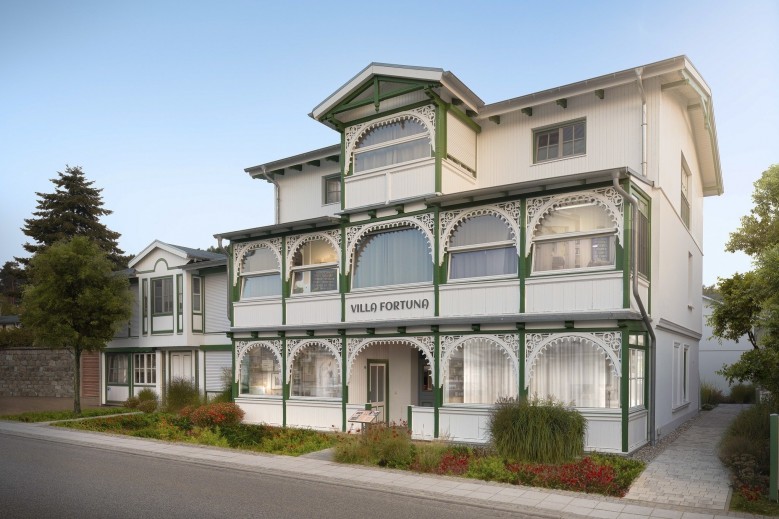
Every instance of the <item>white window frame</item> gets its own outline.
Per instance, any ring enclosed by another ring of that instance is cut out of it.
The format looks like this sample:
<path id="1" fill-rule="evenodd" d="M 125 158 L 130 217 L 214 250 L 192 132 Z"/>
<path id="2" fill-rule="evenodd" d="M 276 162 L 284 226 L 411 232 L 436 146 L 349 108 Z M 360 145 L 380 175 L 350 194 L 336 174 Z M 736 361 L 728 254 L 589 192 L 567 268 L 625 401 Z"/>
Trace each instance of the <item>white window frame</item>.
<path id="1" fill-rule="evenodd" d="M 534 256 L 531 263 L 531 275 L 539 276 L 544 275 L 556 275 L 577 272 L 584 272 L 605 271 L 614 270 L 616 266 L 617 227 L 588 231 L 564 233 L 541 236 L 534 236 L 531 244 L 532 250 Z M 535 245 L 540 243 L 561 242 L 575 240 L 596 238 L 598 237 L 607 237 L 611 240 L 609 246 L 614 249 L 614 263 L 608 265 L 588 266 L 537 271 L 535 264 L 537 251 Z"/>
<path id="2" fill-rule="evenodd" d="M 586 119 L 578 119 L 553 126 L 535 129 L 533 132 L 533 164 L 539 164 L 559 160 L 577 157 L 585 156 L 587 148 L 587 126 Z M 575 127 L 579 124 L 584 124 L 584 151 L 580 153 L 573 153 L 566 155 L 563 154 L 563 132 L 565 128 L 572 127 L 575 136 Z M 555 133 L 558 132 L 558 151 L 557 156 L 543 159 L 538 159 L 539 143 L 539 139 L 542 135 Z"/>
<path id="3" fill-rule="evenodd" d="M 342 192 L 341 187 L 341 179 L 340 174 L 336 175 L 331 175 L 323 177 L 322 189 L 323 195 L 323 205 L 333 205 L 340 204 L 341 200 Z M 328 196 L 330 193 L 328 186 L 331 182 L 335 182 L 338 186 L 337 195 L 338 193 L 337 199 L 332 201 L 328 201 Z"/>
<path id="4" fill-rule="evenodd" d="M 151 281 L 152 315 L 154 316 L 165 315 L 173 315 L 174 311 L 174 279 L 171 275 L 166 277 L 154 278 Z M 157 306 L 157 291 L 161 289 L 160 299 L 161 311 L 158 311 Z M 158 281 L 160 284 L 159 289 L 157 285 Z M 169 290 L 165 287 L 169 284 Z"/>
<path id="5" fill-rule="evenodd" d="M 628 397 L 629 401 L 629 408 L 645 408 L 645 386 L 646 382 L 645 363 L 645 358 L 646 354 L 645 350 L 636 348 L 629 348 L 629 393 Z M 641 389 L 637 390 L 639 384 Z"/>
<path id="6" fill-rule="evenodd" d="M 519 259 L 517 255 L 516 268 L 513 273 L 498 274 L 486 276 L 481 276 L 457 278 L 452 277 L 452 268 L 454 256 L 459 253 L 463 253 L 487 250 L 513 248 L 516 256 L 516 244 L 514 240 L 509 239 L 493 242 L 484 242 L 475 244 L 458 246 L 449 246 L 447 250 L 450 255 L 448 265 L 447 280 L 453 283 L 471 282 L 475 280 L 506 279 L 512 279 L 517 277 L 519 266 Z M 452 235 L 457 232 L 458 228 L 462 225 L 466 224 L 469 220 L 475 217 L 486 216 L 492 216 L 502 224 L 508 228 L 507 224 L 493 215 L 489 214 L 487 215 L 477 215 L 471 216 L 459 223 L 457 227 L 452 231 Z"/>
<path id="7" fill-rule="evenodd" d="M 157 365 L 156 358 L 156 353 L 133 353 L 133 381 L 134 385 L 156 385 L 156 369 Z"/>
<path id="8" fill-rule="evenodd" d="M 689 186 L 691 174 L 683 158 L 681 169 L 681 186 L 680 191 L 681 195 L 680 199 L 680 216 L 687 229 L 690 229 L 691 225 L 691 209 L 689 193 Z"/>
<path id="9" fill-rule="evenodd" d="M 202 314 L 203 306 L 202 294 L 203 280 L 200 276 L 192 276 L 192 313 L 198 315 Z"/>
<path id="10" fill-rule="evenodd" d="M 690 345 L 675 341 L 673 345 L 672 371 L 673 375 L 672 382 L 672 407 L 674 410 L 685 406 L 689 404 L 690 359 L 689 355 Z"/>
<path id="11" fill-rule="evenodd" d="M 430 145 L 431 139 L 430 131 L 425 124 L 414 117 L 406 117 L 401 119 L 416 122 L 426 130 L 420 133 L 363 147 L 360 147 L 360 140 L 369 132 L 377 127 L 387 126 L 401 122 L 401 120 L 394 121 L 387 123 L 377 123 L 365 129 L 356 142 L 352 154 L 352 172 L 355 174 L 364 174 L 372 171 L 376 171 L 401 165 L 423 160 L 428 160 L 435 156 Z M 407 161 L 392 163 L 374 168 L 357 171 L 357 157 L 362 153 L 369 152 L 384 148 L 424 139 L 425 139 L 430 150 L 429 156 Z"/>
<path id="12" fill-rule="evenodd" d="M 107 368 L 106 381 L 107 385 L 129 385 L 129 355 L 122 353 L 106 353 L 107 361 Z"/>
<path id="13" fill-rule="evenodd" d="M 280 298 L 282 296 L 283 286 L 283 279 L 281 275 L 281 268 L 278 261 L 278 258 L 273 258 L 276 260 L 277 268 L 257 271 L 245 271 L 243 268 L 247 256 L 244 256 L 240 266 L 241 269 L 240 274 L 241 283 L 239 296 L 241 301 L 253 300 L 272 299 Z M 247 279 L 263 277 L 265 276 L 278 276 L 279 286 L 278 294 L 250 297 L 244 297 L 244 291 Z M 266 249 L 273 255 L 273 251 L 264 247 L 260 247 L 254 250 Z"/>

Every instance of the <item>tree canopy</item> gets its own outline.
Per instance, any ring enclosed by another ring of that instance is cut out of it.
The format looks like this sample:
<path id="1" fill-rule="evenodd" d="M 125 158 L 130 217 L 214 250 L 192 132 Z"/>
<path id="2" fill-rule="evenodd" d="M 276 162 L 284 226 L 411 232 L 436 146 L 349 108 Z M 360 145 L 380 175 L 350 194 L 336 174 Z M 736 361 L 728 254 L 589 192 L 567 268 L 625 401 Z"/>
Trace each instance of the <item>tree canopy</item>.
<path id="1" fill-rule="evenodd" d="M 736 341 L 745 334 L 753 346 L 753 350 L 744 353 L 738 362 L 724 367 L 720 372 L 731 382 L 751 381 L 770 391 L 775 395 L 779 395 L 779 165 L 773 165 L 756 181 L 753 196 L 754 206 L 749 215 L 742 217 L 740 228 L 732 233 L 726 248 L 730 251 L 742 251 L 752 256 L 755 269 L 744 274 L 737 273 L 729 278 L 719 279 L 717 289 L 723 300 L 714 305 L 709 321 L 716 336 Z"/>
<path id="2" fill-rule="evenodd" d="M 120 234 L 109 229 L 99 221 L 101 217 L 112 214 L 110 210 L 104 208 L 101 194 L 102 190 L 92 187 L 94 182 L 87 180 L 80 167 L 66 167 L 65 172 L 58 172 L 58 177 L 50 180 L 57 187 L 53 193 L 36 193 L 39 199 L 33 218 L 26 219 L 22 231 L 37 243 L 27 243 L 23 245 L 26 251 L 34 254 L 61 240 L 77 236 L 86 236 L 93 240 L 112 262 L 114 270 L 120 270 L 126 267 L 128 259 L 117 245 Z M 29 261 L 26 257 L 16 259 L 26 266 Z"/>
<path id="3" fill-rule="evenodd" d="M 74 354 L 74 412 L 80 413 L 80 358 L 83 351 L 99 351 L 115 334 L 119 327 L 125 325 L 131 316 L 132 300 L 128 280 L 114 273 L 112 263 L 98 245 L 85 236 L 78 236 L 56 243 L 31 257 L 27 271 L 29 281 L 24 289 L 21 318 L 23 326 L 30 329 L 39 345 L 51 348 L 66 348 Z"/>
<path id="4" fill-rule="evenodd" d="M 22 289 L 25 277 L 22 269 L 18 262 L 14 261 L 7 261 L 0 269 L 0 315 L 15 315 L 19 312 L 17 308 L 21 300 Z"/>

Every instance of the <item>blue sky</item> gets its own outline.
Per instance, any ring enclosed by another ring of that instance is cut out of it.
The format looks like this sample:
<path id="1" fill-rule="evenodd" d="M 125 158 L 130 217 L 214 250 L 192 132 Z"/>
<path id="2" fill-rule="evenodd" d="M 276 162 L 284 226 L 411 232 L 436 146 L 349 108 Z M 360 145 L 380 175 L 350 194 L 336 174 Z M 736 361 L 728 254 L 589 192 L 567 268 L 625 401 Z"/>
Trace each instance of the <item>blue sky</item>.
<path id="1" fill-rule="evenodd" d="M 779 106 L 775 92 L 779 77 L 779 1 L 526 2 L 330 2 L 74 1 L 2 0 L 0 10 L 0 263 L 24 254 L 22 226 L 36 208 L 36 192 L 53 192 L 52 179 L 68 165 L 81 167 L 114 213 L 103 222 L 122 234 L 120 245 L 129 255 L 139 252 L 154 239 L 202 249 L 215 243 L 212 234 L 273 223 L 271 185 L 249 178 L 244 168 L 339 142 L 336 133 L 306 116 L 312 108 L 372 61 L 436 67 L 452 71 L 488 104 L 686 53 L 712 89 L 726 195 L 705 200 L 704 283 L 750 268 L 746 256 L 722 252 L 728 237 L 751 207 L 752 184 L 770 164 L 779 162 Z"/>

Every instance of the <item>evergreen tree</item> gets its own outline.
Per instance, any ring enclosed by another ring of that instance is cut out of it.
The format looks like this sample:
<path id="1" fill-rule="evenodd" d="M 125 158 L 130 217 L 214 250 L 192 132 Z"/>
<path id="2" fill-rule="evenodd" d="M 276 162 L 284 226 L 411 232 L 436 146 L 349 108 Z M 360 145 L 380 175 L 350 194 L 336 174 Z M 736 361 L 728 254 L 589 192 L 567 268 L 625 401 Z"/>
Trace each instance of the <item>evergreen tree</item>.
<path id="1" fill-rule="evenodd" d="M 23 285 L 25 280 L 24 277 L 24 272 L 16 261 L 7 261 L 0 270 L 0 315 L 14 315 L 18 313 L 17 307 L 20 303 Z"/>
<path id="2" fill-rule="evenodd" d="M 102 190 L 91 187 L 94 182 L 86 179 L 80 167 L 66 167 L 65 172 L 58 172 L 59 177 L 51 180 L 57 188 L 54 193 L 35 193 L 40 198 L 33 218 L 25 219 L 24 234 L 33 239 L 35 244 L 27 243 L 23 245 L 26 251 L 35 254 L 61 240 L 66 240 L 76 236 L 86 236 L 96 243 L 112 263 L 116 271 L 126 268 L 128 258 L 118 246 L 119 233 L 112 231 L 99 221 L 102 216 L 109 215 L 113 212 L 104 208 L 101 194 Z M 30 258 L 15 258 L 25 266 L 30 262 Z"/>

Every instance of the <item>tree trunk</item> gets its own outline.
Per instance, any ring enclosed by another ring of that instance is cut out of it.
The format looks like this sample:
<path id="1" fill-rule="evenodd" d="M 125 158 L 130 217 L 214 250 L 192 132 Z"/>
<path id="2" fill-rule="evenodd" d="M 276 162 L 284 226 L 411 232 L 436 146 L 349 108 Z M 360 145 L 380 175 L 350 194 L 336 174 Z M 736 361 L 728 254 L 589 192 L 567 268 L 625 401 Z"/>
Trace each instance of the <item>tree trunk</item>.
<path id="1" fill-rule="evenodd" d="M 74 412 L 77 416 L 81 414 L 80 389 L 80 372 L 81 350 L 81 346 L 74 346 Z"/>

